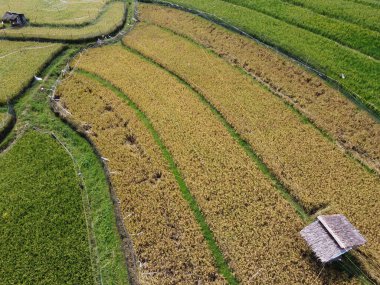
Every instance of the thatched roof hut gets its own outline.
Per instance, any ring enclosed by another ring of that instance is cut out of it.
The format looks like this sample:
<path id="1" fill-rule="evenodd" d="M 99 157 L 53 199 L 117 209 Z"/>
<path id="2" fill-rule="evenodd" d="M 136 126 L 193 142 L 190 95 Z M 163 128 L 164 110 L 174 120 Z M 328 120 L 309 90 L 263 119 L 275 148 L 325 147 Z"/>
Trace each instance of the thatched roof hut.
<path id="1" fill-rule="evenodd" d="M 23 26 L 27 24 L 27 20 L 24 14 L 14 12 L 10 12 L 8 11 L 3 15 L 2 20 L 5 23 L 9 23 L 13 26 Z"/>
<path id="2" fill-rule="evenodd" d="M 366 241 L 356 228 L 350 223 L 344 215 L 336 214 L 334 215 L 328 215 L 318 216 L 316 221 L 305 227 L 300 233 L 301 235 L 306 241 L 318 258 L 324 263 L 330 262 L 335 260 L 345 253 L 352 249 L 364 244 Z"/>

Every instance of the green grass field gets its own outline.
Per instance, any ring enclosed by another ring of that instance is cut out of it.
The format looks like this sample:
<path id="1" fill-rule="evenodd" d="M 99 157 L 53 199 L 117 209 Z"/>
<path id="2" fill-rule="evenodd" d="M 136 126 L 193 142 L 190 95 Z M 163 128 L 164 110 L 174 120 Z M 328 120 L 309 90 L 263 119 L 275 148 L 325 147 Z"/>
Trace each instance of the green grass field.
<path id="1" fill-rule="evenodd" d="M 79 183 L 70 157 L 58 143 L 48 135 L 29 130 L 8 152 L 0 156 L 1 171 L 0 176 L 0 229 L 1 236 L 0 243 L 0 268 L 1 284 L 92 284 L 93 280 L 88 239 Z"/>

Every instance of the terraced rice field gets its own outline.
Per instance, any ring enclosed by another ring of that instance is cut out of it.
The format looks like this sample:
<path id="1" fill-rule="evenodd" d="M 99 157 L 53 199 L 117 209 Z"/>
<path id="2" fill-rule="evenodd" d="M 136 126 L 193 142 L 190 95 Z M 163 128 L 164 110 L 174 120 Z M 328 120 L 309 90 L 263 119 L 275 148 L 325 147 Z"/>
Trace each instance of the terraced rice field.
<path id="1" fill-rule="evenodd" d="M 195 9 L 207 13 L 207 17 L 219 22 L 223 22 L 233 26 L 297 58 L 310 65 L 339 83 L 370 108 L 380 114 L 380 103 L 379 98 L 380 84 L 378 78 L 380 74 L 380 67 L 379 60 L 367 56 L 350 47 L 339 43 L 340 40 L 329 38 L 326 34 L 316 30 L 320 20 L 313 25 L 313 30 L 302 27 L 286 16 L 281 16 L 282 11 L 270 12 L 275 14 L 275 17 L 243 5 L 248 1 L 233 1 L 239 5 L 220 0 L 205 1 L 199 0 L 173 0 L 172 3 L 188 8 Z M 356 24 L 365 29 L 369 30 L 376 25 L 376 21 L 380 16 L 379 10 L 367 6 L 341 9 L 342 2 L 355 7 L 356 3 L 336 0 L 333 5 L 329 5 L 330 1 L 319 0 L 307 1 L 299 0 L 306 6 L 316 2 L 315 6 L 330 6 L 332 11 L 355 11 L 359 13 Z M 339 28 L 335 24 L 324 28 L 331 34 L 337 35 Z M 361 33 L 352 40 L 359 45 L 365 36 L 365 32 Z M 373 30 L 376 40 L 376 46 L 379 42 L 379 31 Z M 363 21 L 370 18 L 370 24 L 366 25 Z M 297 13 L 296 17 L 301 18 L 303 14 Z M 249 1 L 249 6 L 256 5 L 251 3 L 256 1 Z M 302 21 L 304 26 L 307 21 Z M 367 14 L 366 10 L 372 10 Z"/>
<path id="2" fill-rule="evenodd" d="M 28 27 L 0 29 L 0 87 L 0 284 L 121 284 L 125 285 L 222 284 L 380 284 L 380 221 L 378 217 L 380 181 L 380 59 L 379 0 L 255 0 L 174 0 L 157 5 L 126 0 L 10 1 L 0 2 L 0 9 L 22 11 L 31 19 Z M 366 239 L 366 243 L 330 263 L 322 264 L 299 233 L 303 228 L 324 214 L 344 214 Z"/>
<path id="3" fill-rule="evenodd" d="M 105 11 L 93 22 L 83 26 L 75 27 L 47 26 L 49 25 L 35 26 L 28 26 L 21 29 L 6 29 L 0 30 L 0 38 L 23 39 L 61 40 L 74 41 L 82 41 L 96 37 L 109 34 L 122 27 L 124 23 L 126 8 L 126 2 L 116 1 L 110 3 Z"/>
<path id="4" fill-rule="evenodd" d="M 355 156 L 367 164 L 380 171 L 380 124 L 364 110 L 359 108 L 339 92 L 318 77 L 306 71 L 298 65 L 275 52 L 260 45 L 248 39 L 194 15 L 178 10 L 155 5 L 139 4 L 140 20 L 156 25 L 188 38 L 211 50 L 232 64 L 243 69 L 269 88 L 274 93 L 283 98 L 301 112 L 319 127 L 329 133 L 333 138 L 347 149 Z"/>
<path id="5" fill-rule="evenodd" d="M 380 181 L 378 176 L 369 172 L 355 161 L 345 155 L 310 124 L 305 124 L 299 116 L 293 112 L 279 99 L 221 59 L 185 39 L 152 25 L 142 24 L 125 37 L 124 43 L 156 61 L 185 80 L 223 114 L 226 119 L 256 151 L 277 177 L 281 179 L 290 191 L 310 214 L 329 206 L 329 211 L 336 212 L 341 212 L 350 217 L 371 242 L 372 246 L 367 246 L 363 251 L 378 262 L 380 261 L 380 245 L 378 241 L 378 230 L 380 223 L 378 219 L 370 220 L 367 215 L 375 216 L 379 202 L 378 193 Z M 372 205 L 369 209 L 361 206 Z M 174 51 L 180 49 L 180 54 Z M 356 189 L 362 189 L 359 194 Z M 286 146 L 282 143 L 287 140 Z"/>
<path id="6" fill-rule="evenodd" d="M 0 11 L 15 11 L 20 13 L 24 13 L 32 25 L 82 25 L 90 22 L 96 19 L 101 12 L 105 10 L 107 2 L 108 4 L 112 0 L 70 0 L 66 1 L 56 0 L 20 0 L 16 1 L 8 0 L 3 0 L 0 4 Z"/>
<path id="7" fill-rule="evenodd" d="M 7 152 L 0 155 L 1 170 L 0 175 L 0 230 L 1 234 L 0 245 L 0 275 L 2 284 L 93 284 L 92 267 L 89 248 L 86 225 L 81 198 L 81 189 L 70 157 L 62 147 L 48 135 L 33 131 L 29 131 Z"/>
<path id="8" fill-rule="evenodd" d="M 0 74 L 3 74 L 0 78 L 0 105 L 4 104 L 18 95 L 25 88 L 26 88 L 33 79 L 35 75 L 38 75 L 45 65 L 57 54 L 62 50 L 63 45 L 59 44 L 27 42 L 16 42 L 0 41 Z"/>
<path id="9" fill-rule="evenodd" d="M 211 253 L 207 248 L 207 244 L 186 200 L 182 198 L 181 191 L 171 170 L 153 136 L 141 120 L 141 116 L 124 100 L 96 81 L 80 74 L 76 74 L 61 85 L 57 93 L 61 99 L 61 103 L 71 115 L 67 118 L 80 130 L 88 135 L 103 157 L 108 158 L 107 166 L 111 176 L 111 181 L 120 202 L 123 221 L 131 236 L 137 260 L 138 279 L 144 284 L 190 284 L 198 281 L 207 284 L 221 284 L 225 283 L 213 264 Z"/>
<path id="10" fill-rule="evenodd" d="M 203 212 L 218 245 L 237 279 L 245 283 L 256 278 L 260 282 L 293 283 L 298 279 L 302 272 L 303 283 L 311 283 L 314 279 L 336 278 L 343 283 L 349 281 L 334 277 L 334 271 L 330 271 L 320 276 L 313 268 L 314 264 L 306 259 L 301 258 L 306 249 L 296 233 L 302 226 L 302 221 L 293 209 L 282 197 L 260 169 L 208 107 L 200 101 L 197 95 L 171 75 L 134 54 L 120 47 L 106 47 L 92 50 L 80 56 L 74 64 L 79 68 L 98 75 L 122 90 L 147 116 L 172 155 L 184 178 L 186 184 Z M 271 235 L 277 239 L 269 239 Z M 284 272 L 281 268 L 288 268 Z"/>

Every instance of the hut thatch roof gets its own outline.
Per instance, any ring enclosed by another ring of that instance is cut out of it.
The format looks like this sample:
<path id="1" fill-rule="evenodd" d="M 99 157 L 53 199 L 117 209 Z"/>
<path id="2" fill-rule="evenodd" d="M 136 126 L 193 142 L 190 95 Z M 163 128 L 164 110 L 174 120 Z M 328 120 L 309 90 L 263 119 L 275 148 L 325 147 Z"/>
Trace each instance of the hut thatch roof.
<path id="1" fill-rule="evenodd" d="M 9 12 L 9 11 L 5 13 L 2 18 L 2 21 L 8 23 L 12 23 L 12 25 L 14 25 L 21 26 L 26 24 L 27 22 L 27 20 L 24 14 L 15 12 Z"/>
<path id="2" fill-rule="evenodd" d="M 350 223 L 344 215 L 328 215 L 318 216 L 316 221 L 304 228 L 300 233 L 303 238 L 304 238 L 316 255 L 323 263 L 329 262 L 335 260 L 340 256 L 353 248 L 363 245 L 366 241 L 356 228 Z"/>

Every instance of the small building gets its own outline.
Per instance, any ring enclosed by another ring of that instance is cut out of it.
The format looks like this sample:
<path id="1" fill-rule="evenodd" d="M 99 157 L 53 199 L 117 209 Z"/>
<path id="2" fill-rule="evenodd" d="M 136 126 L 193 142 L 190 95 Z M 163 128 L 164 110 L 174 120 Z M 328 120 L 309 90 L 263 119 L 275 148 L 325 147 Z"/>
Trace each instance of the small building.
<path id="1" fill-rule="evenodd" d="M 344 215 L 338 214 L 334 215 L 324 215 L 318 216 L 316 221 L 305 227 L 300 233 L 305 240 L 322 263 L 326 263 L 331 262 L 340 258 L 340 256 L 344 254 L 350 250 L 362 245 L 367 242 L 359 232 L 347 219 Z"/>
<path id="2" fill-rule="evenodd" d="M 5 13 L 2 18 L 3 23 L 10 23 L 12 27 L 21 27 L 27 24 L 27 20 L 24 14 L 17 13 L 8 11 L 8 12 Z"/>

